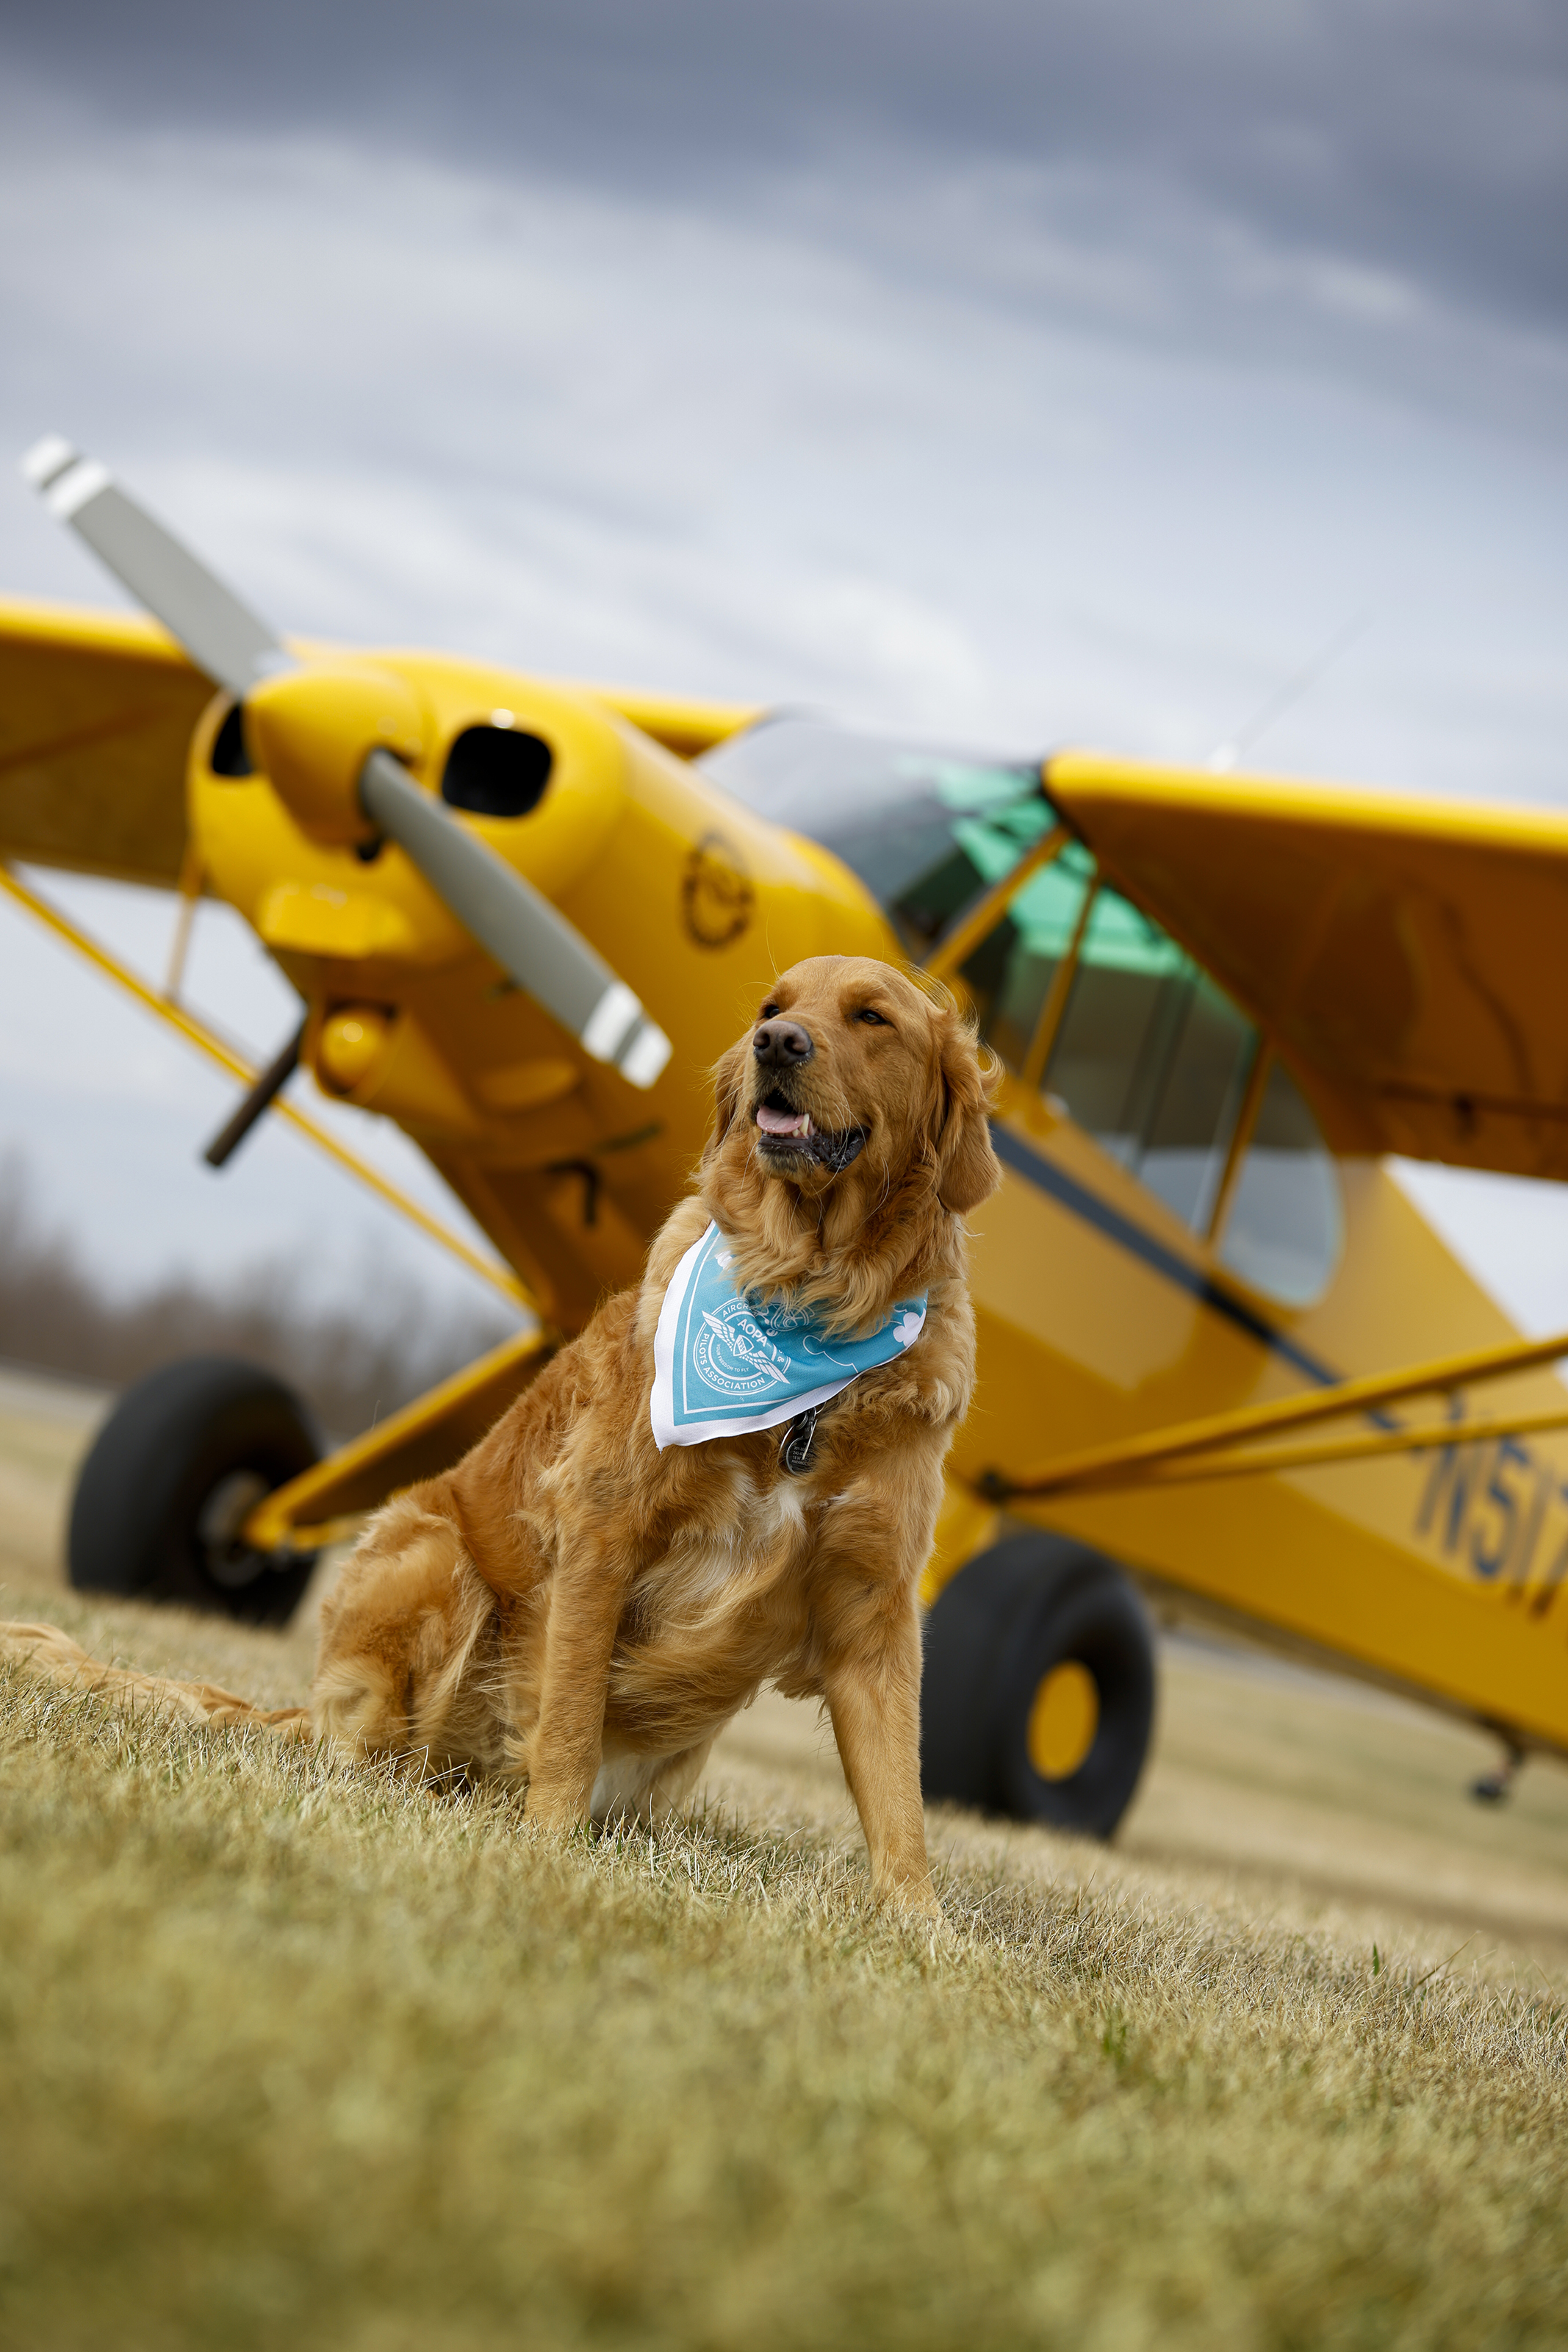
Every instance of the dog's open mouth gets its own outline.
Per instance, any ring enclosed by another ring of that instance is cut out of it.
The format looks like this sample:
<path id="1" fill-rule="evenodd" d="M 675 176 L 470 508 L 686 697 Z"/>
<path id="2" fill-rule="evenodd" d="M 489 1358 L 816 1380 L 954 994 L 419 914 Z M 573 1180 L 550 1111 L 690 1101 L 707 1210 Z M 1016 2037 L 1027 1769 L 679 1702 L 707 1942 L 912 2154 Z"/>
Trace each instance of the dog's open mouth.
<path id="1" fill-rule="evenodd" d="M 777 1087 L 758 1103 L 754 1115 L 759 1147 L 770 1157 L 797 1157 L 838 1171 L 848 1166 L 863 1148 L 869 1130 L 858 1125 L 832 1132 L 817 1128 L 808 1111 L 795 1108 Z"/>

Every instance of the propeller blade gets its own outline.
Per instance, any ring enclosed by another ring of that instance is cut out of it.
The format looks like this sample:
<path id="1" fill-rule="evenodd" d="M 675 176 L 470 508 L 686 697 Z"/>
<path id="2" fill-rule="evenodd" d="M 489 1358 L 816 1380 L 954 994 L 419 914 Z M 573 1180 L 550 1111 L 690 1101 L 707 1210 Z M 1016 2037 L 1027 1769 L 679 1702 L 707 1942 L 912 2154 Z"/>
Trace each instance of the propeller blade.
<path id="1" fill-rule="evenodd" d="M 550 901 L 472 833 L 462 827 L 390 752 L 376 750 L 367 760 L 359 782 L 365 814 L 398 844 L 474 938 L 596 1058 L 612 1066 L 640 1088 L 652 1086 L 671 1058 L 672 1045 L 629 989 Z"/>
<path id="2" fill-rule="evenodd" d="M 104 466 L 83 457 L 60 436 L 49 436 L 32 446 L 22 461 L 22 473 L 59 519 L 68 523 L 110 571 L 167 629 L 199 668 L 238 698 L 259 678 L 296 666 L 293 657 L 262 621 L 114 482 Z"/>
<path id="3" fill-rule="evenodd" d="M 628 988 L 546 897 L 414 780 L 391 752 L 372 751 L 359 779 L 361 803 L 371 822 L 400 845 L 450 910 L 510 975 L 595 1057 L 643 1089 L 653 1086 L 671 1058 L 671 1043 Z M 61 520 L 68 521 L 117 578 L 161 621 L 200 669 L 239 699 L 260 679 L 299 666 L 269 628 L 116 484 L 104 467 L 58 436 L 48 436 L 26 453 L 21 470 Z"/>

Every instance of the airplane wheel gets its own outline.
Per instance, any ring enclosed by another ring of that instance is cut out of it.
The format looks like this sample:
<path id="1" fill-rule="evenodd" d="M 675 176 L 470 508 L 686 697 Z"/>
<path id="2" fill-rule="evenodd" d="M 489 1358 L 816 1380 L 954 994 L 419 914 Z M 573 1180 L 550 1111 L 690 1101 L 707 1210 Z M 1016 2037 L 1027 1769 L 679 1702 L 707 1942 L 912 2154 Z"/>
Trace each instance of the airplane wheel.
<path id="1" fill-rule="evenodd" d="M 1066 1538 L 1025 1534 L 1003 1540 L 964 1568 L 946 1587 L 926 1619 L 922 1699 L 922 1783 L 927 1800 L 957 1802 L 1103 1838 L 1110 1837 L 1130 1802 L 1145 1759 L 1154 1718 L 1155 1669 L 1152 1637 L 1141 1599 L 1127 1574 L 1099 1554 Z"/>
<path id="2" fill-rule="evenodd" d="M 68 1535 L 68 1579 L 77 1590 L 178 1602 L 256 1623 L 283 1622 L 291 1614 L 308 1583 L 316 1555 L 290 1554 L 286 1567 L 235 1540 L 235 1531 L 256 1501 L 319 1459 L 321 1448 L 307 1411 L 286 1385 L 261 1368 L 228 1358 L 191 1358 L 162 1368 L 126 1391 L 99 1432 L 81 1467 L 73 1501 Z"/>

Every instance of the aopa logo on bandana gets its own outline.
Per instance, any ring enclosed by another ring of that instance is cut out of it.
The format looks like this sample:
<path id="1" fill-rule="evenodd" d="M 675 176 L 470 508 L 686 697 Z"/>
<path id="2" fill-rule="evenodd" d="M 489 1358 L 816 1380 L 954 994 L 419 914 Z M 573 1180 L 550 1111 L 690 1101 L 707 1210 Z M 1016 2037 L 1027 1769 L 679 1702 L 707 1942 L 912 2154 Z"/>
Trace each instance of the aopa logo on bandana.
<path id="1" fill-rule="evenodd" d="M 694 1330 L 693 1362 L 697 1378 L 716 1397 L 727 1400 L 755 1398 L 772 1391 L 788 1391 L 791 1359 L 772 1343 L 746 1302 L 736 1294 L 715 1309 L 702 1308 L 702 1328 Z"/>
<path id="2" fill-rule="evenodd" d="M 925 1320 L 925 1296 L 901 1302 L 870 1335 L 852 1339 L 828 1337 L 814 1318 L 785 1305 L 767 1305 L 737 1292 L 729 1272 L 733 1258 L 717 1227 L 711 1224 L 682 1258 L 664 1296 L 655 1341 L 655 1375 L 651 1401 L 652 1427 L 659 1449 L 776 1426 L 836 1396 L 861 1373 L 894 1359 L 917 1339 Z"/>

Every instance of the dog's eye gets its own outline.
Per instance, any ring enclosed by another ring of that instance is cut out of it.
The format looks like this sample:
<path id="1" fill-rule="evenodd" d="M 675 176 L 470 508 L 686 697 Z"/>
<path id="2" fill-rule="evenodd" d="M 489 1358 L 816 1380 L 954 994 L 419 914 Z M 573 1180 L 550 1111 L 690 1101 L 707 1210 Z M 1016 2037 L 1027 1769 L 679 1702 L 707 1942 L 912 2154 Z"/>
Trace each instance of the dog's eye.
<path id="1" fill-rule="evenodd" d="M 873 1025 L 890 1025 L 883 1015 L 874 1009 L 868 1006 L 859 1010 L 853 1017 L 862 1022 Z"/>
<path id="2" fill-rule="evenodd" d="M 776 1002 L 769 1001 L 762 1007 L 758 1016 L 759 1020 L 767 1020 L 774 1017 L 778 1014 L 779 1008 Z"/>

